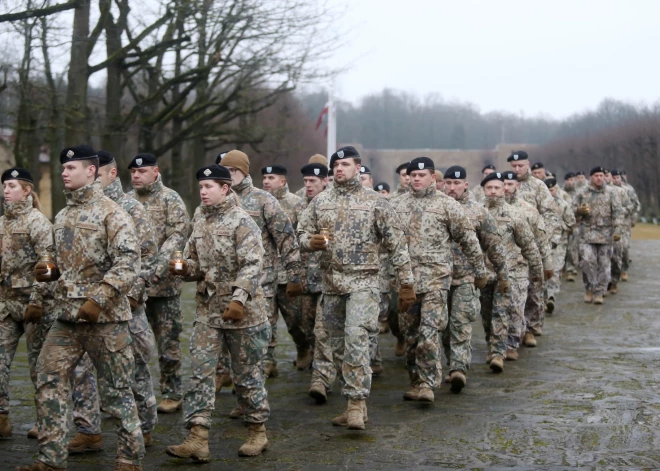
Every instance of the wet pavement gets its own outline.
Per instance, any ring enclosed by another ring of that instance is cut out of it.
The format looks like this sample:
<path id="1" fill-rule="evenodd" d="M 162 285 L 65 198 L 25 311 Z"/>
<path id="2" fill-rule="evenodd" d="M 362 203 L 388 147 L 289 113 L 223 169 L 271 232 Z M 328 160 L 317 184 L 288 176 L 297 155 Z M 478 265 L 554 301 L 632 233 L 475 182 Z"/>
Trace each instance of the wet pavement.
<path id="1" fill-rule="evenodd" d="M 332 426 L 329 421 L 346 407 L 337 387 L 326 405 L 318 406 L 307 395 L 310 373 L 296 371 L 291 362 L 296 353 L 284 326 L 280 324 L 279 377 L 267 382 L 272 415 L 267 427 L 271 448 L 258 458 L 239 458 L 236 452 L 248 433 L 242 422 L 227 418 L 236 401 L 229 390 L 218 394 L 210 438 L 212 463 L 205 465 L 172 458 L 163 453 L 167 445 L 180 443 L 186 437 L 181 414 L 161 415 L 154 434 L 155 442 L 148 450 L 142 467 L 147 470 L 238 469 L 315 470 L 361 468 L 391 470 L 406 468 L 425 469 L 660 469 L 660 374 L 655 370 L 660 363 L 658 267 L 660 263 L 660 241 L 633 241 L 631 282 L 622 283 L 618 295 L 607 297 L 603 306 L 584 305 L 582 283 L 565 283 L 554 315 L 547 318 L 543 336 L 538 339 L 538 348 L 521 350 L 519 362 L 506 362 L 504 374 L 494 375 L 485 364 L 485 344 L 480 320 L 475 323 L 473 362 L 466 387 L 460 395 L 452 394 L 444 383 L 431 406 L 402 401 L 408 382 L 403 358 L 394 357 L 394 339 L 389 333 L 382 338 L 385 373 L 373 381 L 372 394 L 368 401 L 370 419 L 366 432 L 352 432 Z M 24 341 L 13 364 L 10 388 L 14 437 L 0 441 L 0 470 L 31 462 L 38 443 L 25 437 L 35 418 L 32 387 L 27 371 Z M 70 457 L 69 470 L 112 469 L 116 439 L 113 420 L 103 420 L 104 451 Z M 184 384 L 189 373 L 187 344 L 194 308 L 190 284 L 183 302 L 187 320 L 185 332 Z M 151 371 L 157 377 L 157 365 Z"/>

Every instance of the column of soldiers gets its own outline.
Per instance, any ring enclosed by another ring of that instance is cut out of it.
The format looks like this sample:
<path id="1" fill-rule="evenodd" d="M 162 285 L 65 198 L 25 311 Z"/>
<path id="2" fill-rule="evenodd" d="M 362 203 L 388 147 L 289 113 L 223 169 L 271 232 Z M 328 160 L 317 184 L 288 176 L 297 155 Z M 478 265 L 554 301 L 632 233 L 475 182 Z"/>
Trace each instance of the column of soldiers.
<path id="1" fill-rule="evenodd" d="M 0 218 L 2 317 L 0 326 L 0 437 L 11 436 L 8 387 L 10 366 L 21 334 L 26 333 L 31 377 L 36 391 L 37 423 L 27 436 L 39 439 L 39 453 L 34 463 L 19 470 L 65 470 L 69 453 L 101 450 L 100 410 L 119 420 L 116 470 L 138 470 L 158 419 L 156 414 L 182 411 L 188 435 L 182 444 L 167 447 L 167 454 L 200 462 L 210 462 L 209 436 L 217 391 L 233 385 L 238 403 L 228 416 L 246 421 L 249 436 L 238 452 L 240 456 L 259 456 L 269 445 L 265 425 L 270 413 L 265 380 L 278 376 L 275 352 L 277 320 L 281 312 L 297 350 L 296 369 L 311 372 L 309 395 L 319 404 L 325 404 L 337 378 L 347 406 L 330 423 L 353 430 L 366 430 L 372 375 L 383 374 L 379 336 L 391 331 L 397 340 L 395 355 L 405 357 L 410 384 L 402 398 L 429 403 L 444 380 L 455 394 L 465 389 L 472 360 L 472 324 L 480 313 L 488 349 L 485 360 L 494 373 L 503 373 L 505 361 L 517 361 L 521 345 L 532 349 L 543 332 L 544 316 L 554 312 L 562 273 L 571 281 L 582 267 L 586 302 L 601 304 L 606 293 L 616 294 L 620 282 L 628 279 L 630 234 L 640 210 L 639 201 L 623 172 L 594 167 L 587 182 L 584 174 L 567 173 L 563 189 L 539 162 L 531 167 L 526 151 L 516 151 L 507 159 L 512 169 L 502 173 L 487 165 L 479 188 L 470 189 L 465 168 L 454 164 L 443 174 L 428 157 L 418 157 L 397 167 L 398 191 L 375 181 L 354 147 L 342 147 L 327 160 L 318 154 L 300 169 L 305 187 L 295 195 L 288 190 L 288 169 L 275 163 L 261 169 L 263 190 L 252 185 L 249 156 L 237 149 L 220 155 L 214 164 L 197 170 L 201 203 L 191 222 L 180 195 L 163 185 L 155 157 L 139 153 L 130 163 L 132 193 L 124 194 L 113 155 L 82 145 L 62 150 L 60 157 L 67 204 L 52 224 L 41 214 L 30 173 L 17 167 L 2 173 L 6 213 Z M 196 282 L 196 310 L 190 342 L 191 374 L 186 393 L 182 389 L 179 337 L 184 327 L 180 302 L 182 282 Z M 148 362 L 157 350 L 162 401 L 157 406 Z M 70 394 L 77 435 L 67 442 Z M 442 376 L 442 351 L 448 368 Z"/>

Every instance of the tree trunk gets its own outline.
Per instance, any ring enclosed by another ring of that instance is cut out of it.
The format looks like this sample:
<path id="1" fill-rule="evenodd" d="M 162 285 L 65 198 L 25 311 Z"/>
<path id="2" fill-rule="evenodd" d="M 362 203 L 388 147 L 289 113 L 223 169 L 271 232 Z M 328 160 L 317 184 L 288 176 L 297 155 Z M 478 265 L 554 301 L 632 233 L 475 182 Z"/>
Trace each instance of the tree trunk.
<path id="1" fill-rule="evenodd" d="M 88 65 L 87 61 L 90 38 L 89 37 L 90 29 L 89 25 L 90 19 L 90 0 L 81 0 L 80 6 L 75 9 L 73 25 L 71 56 L 68 73 L 68 83 L 66 100 L 65 135 L 65 146 L 71 146 L 85 143 L 87 136 L 87 102 L 88 80 Z"/>

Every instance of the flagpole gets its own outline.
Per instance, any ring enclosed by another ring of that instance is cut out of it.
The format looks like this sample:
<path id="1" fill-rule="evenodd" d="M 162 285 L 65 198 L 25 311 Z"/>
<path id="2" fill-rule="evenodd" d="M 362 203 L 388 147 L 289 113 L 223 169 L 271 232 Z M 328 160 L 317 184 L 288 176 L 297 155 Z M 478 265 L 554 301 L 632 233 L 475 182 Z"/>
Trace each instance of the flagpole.
<path id="1" fill-rule="evenodd" d="M 327 158 L 329 159 L 332 154 L 337 150 L 336 135 L 336 109 L 334 99 L 332 86 L 328 93 L 328 121 L 327 144 Z"/>

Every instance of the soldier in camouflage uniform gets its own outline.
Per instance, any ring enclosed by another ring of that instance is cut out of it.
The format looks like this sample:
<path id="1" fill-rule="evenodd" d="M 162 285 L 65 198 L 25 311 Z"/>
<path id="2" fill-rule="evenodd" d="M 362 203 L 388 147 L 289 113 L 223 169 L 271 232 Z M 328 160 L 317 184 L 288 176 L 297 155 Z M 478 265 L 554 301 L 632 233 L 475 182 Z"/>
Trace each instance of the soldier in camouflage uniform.
<path id="1" fill-rule="evenodd" d="M 543 276 L 543 268 L 540 253 L 533 234 L 524 216 L 505 201 L 503 173 L 494 172 L 485 177 L 481 184 L 485 192 L 487 209 L 497 222 L 507 258 L 511 291 L 510 295 L 503 295 L 495 289 L 494 283 L 490 283 L 481 293 L 481 314 L 489 350 L 486 360 L 489 364 L 497 356 L 506 356 L 506 360 L 518 360 L 517 347 L 520 343 L 524 324 L 524 309 L 530 280 L 541 280 Z M 491 270 L 490 280 L 496 276 Z M 517 329 L 509 328 L 513 324 Z"/>
<path id="2" fill-rule="evenodd" d="M 632 233 L 632 229 L 635 225 L 638 219 L 641 209 L 641 204 L 636 192 L 632 186 L 623 180 L 625 177 L 623 171 L 613 170 L 612 173 L 612 183 L 626 190 L 633 207 L 629 225 L 626 225 L 626 231 L 622 235 L 623 247 L 621 281 L 628 281 L 629 253 Z"/>
<path id="3" fill-rule="evenodd" d="M 394 204 L 394 200 L 410 191 L 410 177 L 407 173 L 407 167 L 409 164 L 409 162 L 405 162 L 396 167 L 396 172 L 398 176 L 399 184 L 397 189 L 395 193 L 394 192 L 390 199 L 393 205 Z"/>
<path id="4" fill-rule="evenodd" d="M 553 269 L 553 276 L 547 281 L 546 288 L 546 312 L 551 313 L 554 311 L 555 303 L 555 297 L 560 290 L 561 282 L 561 273 L 565 264 L 568 245 L 568 240 L 569 236 L 573 231 L 576 221 L 571 204 L 564 200 L 559 194 L 559 187 L 555 178 L 550 178 L 545 180 L 546 185 L 550 191 L 557 205 L 559 212 L 558 214 L 561 222 L 561 232 L 559 244 L 553 249 L 552 260 L 554 264 Z"/>
<path id="5" fill-rule="evenodd" d="M 141 203 L 147 211 L 158 240 L 158 254 L 155 264 L 155 270 L 152 284 L 147 289 L 146 314 L 155 335 L 158 347 L 162 401 L 158 406 L 158 413 L 172 413 L 181 408 L 182 401 L 181 380 L 181 351 L 179 337 L 182 331 L 182 315 L 180 303 L 181 280 L 168 274 L 167 265 L 173 252 L 182 250 L 190 230 L 190 219 L 185 205 L 179 194 L 163 184 L 156 158 L 150 154 L 139 154 L 129 164 L 133 189 L 128 195 Z"/>
<path id="6" fill-rule="evenodd" d="M 322 166 L 327 168 L 328 162 L 326 157 L 320 154 L 316 154 L 308 159 L 308 164 L 318 164 Z M 307 196 L 307 188 L 304 186 L 296 192 L 295 195 L 303 199 Z"/>
<path id="7" fill-rule="evenodd" d="M 531 175 L 539 180 L 544 181 L 546 177 L 546 170 L 542 162 L 538 162 L 530 166 Z"/>
<path id="8" fill-rule="evenodd" d="M 478 186 L 471 192 L 471 196 L 478 202 L 484 204 L 485 202 L 485 197 L 483 187 Z M 487 164 L 482 170 L 482 179 L 492 173 L 496 171 L 496 167 L 491 164 Z"/>
<path id="9" fill-rule="evenodd" d="M 53 228 L 56 253 L 56 268 L 41 261 L 34 267 L 36 281 L 57 281 L 54 287 L 56 321 L 49 332 L 37 362 L 37 388 L 36 399 L 39 430 L 39 454 L 34 465 L 18 469 L 31 470 L 66 468 L 68 455 L 66 444 L 69 390 L 72 370 L 84 354 L 88 353 L 96 369 L 99 381 L 99 394 L 107 412 L 119 421 L 116 471 L 141 470 L 140 461 L 144 453 L 144 443 L 137 409 L 131 389 L 135 363 L 131 346 L 132 339 L 128 323 L 132 316 L 128 295 L 139 276 L 140 250 L 131 218 L 119 205 L 103 195 L 100 181 L 95 181 L 99 163 L 96 153 L 88 146 L 82 145 L 62 150 L 60 156 L 68 205 L 56 215 Z"/>
<path id="10" fill-rule="evenodd" d="M 237 150 L 232 150 L 223 157 L 222 164 L 231 171 L 233 185 L 232 189 L 238 197 L 241 207 L 247 211 L 260 229 L 265 253 L 263 261 L 261 284 L 265 299 L 267 312 L 271 327 L 271 337 L 264 363 L 266 377 L 276 377 L 278 373 L 274 351 L 277 344 L 277 336 L 276 332 L 278 315 L 275 299 L 278 261 L 278 257 L 282 260 L 287 280 L 285 295 L 291 298 L 302 294 L 303 290 L 300 280 L 300 256 L 299 245 L 291 221 L 274 196 L 266 191 L 254 187 L 249 172 L 249 160 L 246 154 Z M 220 361 L 218 375 L 224 375 L 223 365 L 227 361 Z"/>
<path id="11" fill-rule="evenodd" d="M 258 226 L 246 211 L 237 205 L 236 197 L 230 189 L 232 183 L 230 171 L 225 166 L 213 165 L 199 170 L 196 175 L 199 182 L 202 207 L 184 251 L 184 259 L 177 268 L 177 260 L 169 262 L 170 272 L 197 283 L 197 308 L 190 344 L 192 371 L 189 388 L 184 397 L 184 419 L 189 435 L 181 445 L 167 447 L 169 455 L 201 462 L 210 462 L 208 440 L 215 400 L 215 373 L 221 350 L 225 348 L 229 353 L 229 361 L 238 401 L 248 427 L 248 439 L 239 450 L 239 456 L 256 456 L 268 447 L 265 425 L 270 413 L 262 366 L 264 355 L 271 336 L 260 281 L 264 251 Z"/>
<path id="12" fill-rule="evenodd" d="M 132 317 L 128 324 L 132 339 L 132 347 L 135 360 L 135 372 L 131 387 L 137 406 L 146 448 L 152 444 L 151 433 L 157 423 L 156 399 L 153 390 L 152 378 L 148 364 L 156 347 L 155 337 L 147 319 L 145 310 L 146 290 L 153 278 L 158 247 L 158 242 L 146 209 L 136 200 L 126 195 L 117 174 L 117 164 L 110 152 L 98 151 L 100 167 L 99 178 L 103 187 L 103 194 L 118 204 L 131 216 L 140 246 L 141 261 L 140 268 L 140 275 L 128 294 L 128 299 L 131 306 Z M 98 450 L 103 447 L 98 389 L 93 364 L 89 355 L 85 354 L 74 371 L 72 382 L 73 418 L 79 433 L 68 443 L 69 453 L 75 453 Z"/>
<path id="13" fill-rule="evenodd" d="M 281 312 L 297 350 L 297 356 L 295 360 L 295 364 L 298 370 L 302 371 L 309 368 L 313 358 L 313 330 L 303 330 L 302 318 L 302 301 L 300 297 L 287 297 L 286 290 L 288 281 L 287 273 L 281 256 L 278 261 L 277 278 L 277 290 L 275 298 L 276 304 L 275 308 Z M 280 165 L 271 165 L 261 169 L 263 180 L 263 189 L 274 195 L 281 207 L 289 218 L 295 232 L 303 204 L 302 199 L 290 192 L 286 179 L 287 169 Z M 305 327 L 313 327 L 308 323 Z"/>
<path id="14" fill-rule="evenodd" d="M 612 294 L 617 294 L 623 268 L 623 264 L 626 239 L 626 234 L 631 233 L 634 205 L 629 196 L 628 191 L 623 188 L 613 184 L 613 177 L 608 169 L 605 169 L 605 175 L 604 180 L 606 185 L 616 193 L 623 220 L 623 227 L 621 236 L 621 240 L 613 242 L 612 246 L 611 273 L 610 282 L 608 286 L 608 292 Z"/>
<path id="15" fill-rule="evenodd" d="M 590 173 L 590 184 L 576 196 L 573 208 L 580 224 L 580 255 L 585 291 L 584 301 L 588 303 L 603 304 L 603 298 L 609 282 L 611 273 L 611 261 L 612 243 L 620 241 L 623 230 L 623 214 L 616 194 L 613 189 L 605 184 L 604 177 L 604 168 L 595 166 Z"/>
<path id="16" fill-rule="evenodd" d="M 442 340 L 449 367 L 448 382 L 452 385 L 451 390 L 456 393 L 460 392 L 466 383 L 466 377 L 471 361 L 471 353 L 472 323 L 480 312 L 479 292 L 474 286 L 476 271 L 456 241 L 452 240 L 453 264 L 453 273 L 448 301 L 449 311 L 448 328 L 443 331 Z M 497 223 L 484 206 L 473 199 L 468 188 L 467 175 L 465 168 L 458 166 L 451 166 L 445 173 L 445 187 L 448 195 L 456 200 L 461 206 L 475 232 L 483 252 L 493 266 L 498 280 L 502 280 L 500 294 L 507 295 L 510 289 L 508 270 L 506 263 L 506 256 Z"/>
<path id="17" fill-rule="evenodd" d="M 575 232 L 571 231 L 568 235 L 568 240 L 565 270 L 567 281 L 572 282 L 574 281 L 577 274 L 577 266 L 579 265 L 578 246 L 578 238 Z M 576 176 L 574 172 L 569 172 L 565 175 L 563 191 L 569 196 L 566 200 L 572 211 L 573 200 L 577 192 L 576 181 Z"/>
<path id="18" fill-rule="evenodd" d="M 4 189 L 4 215 L 0 217 L 0 401 L 0 439 L 12 436 L 12 429 L 9 418 L 9 374 L 16 349 L 21 336 L 25 333 L 30 376 L 36 390 L 37 382 L 36 363 L 48 329 L 54 320 L 49 317 L 44 319 L 42 304 L 46 290 L 43 284 L 35 282 L 33 272 L 34 266 L 40 257 L 46 255 L 54 258 L 54 249 L 51 223 L 41 212 L 38 198 L 33 191 L 33 178 L 27 170 L 20 168 L 11 168 L 3 172 L 1 179 Z M 28 434 L 28 438 L 38 438 L 36 425 Z"/>
<path id="19" fill-rule="evenodd" d="M 414 301 L 413 279 L 403 230 L 393 209 L 382 195 L 362 187 L 359 180 L 360 158 L 358 152 L 350 146 L 337 150 L 330 160 L 334 169 L 335 183 L 332 188 L 317 195 L 302 214 L 298 229 L 302 250 L 322 251 L 321 266 L 323 273 L 323 293 L 321 302 L 324 323 L 329 333 L 335 365 L 341 373 L 342 393 L 348 400 L 347 411 L 333 419 L 333 425 L 347 425 L 349 429 L 364 429 L 367 418 L 366 400 L 371 390 L 371 369 L 369 363 L 369 337 L 378 331 L 379 294 L 379 244 L 387 250 L 401 286 L 399 296 L 400 309 L 407 311 Z M 320 234 L 322 229 L 327 229 L 329 234 Z"/>

